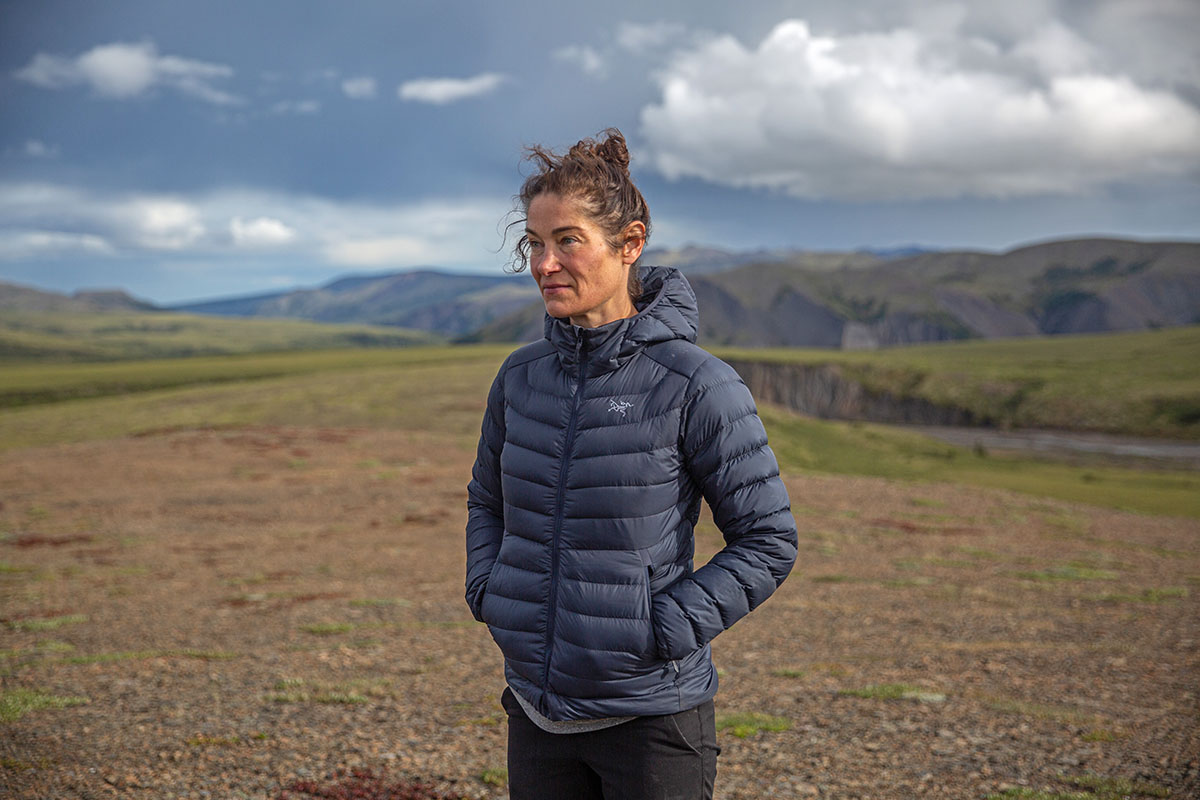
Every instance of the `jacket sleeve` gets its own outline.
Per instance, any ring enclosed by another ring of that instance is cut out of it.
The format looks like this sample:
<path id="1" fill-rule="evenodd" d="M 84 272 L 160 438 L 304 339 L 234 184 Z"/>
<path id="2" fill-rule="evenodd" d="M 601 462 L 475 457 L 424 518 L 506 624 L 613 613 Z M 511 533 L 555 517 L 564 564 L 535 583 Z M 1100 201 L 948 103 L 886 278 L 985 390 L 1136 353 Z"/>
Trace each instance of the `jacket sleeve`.
<path id="1" fill-rule="evenodd" d="M 466 530 L 466 600 L 474 617 L 481 621 L 481 606 L 488 579 L 498 554 L 504 530 L 504 517 L 500 459 L 505 436 L 504 399 L 503 379 L 506 363 L 496 377 L 489 392 L 477 450 L 477 456 L 468 487 L 468 518 Z"/>
<path id="2" fill-rule="evenodd" d="M 682 448 L 686 466 L 708 504 L 727 545 L 705 565 L 653 597 L 653 617 L 657 644 L 661 656 L 674 661 L 710 641 L 767 599 L 790 572 L 797 556 L 797 533 L 787 493 L 750 392 L 732 368 L 714 358 L 701 369 L 705 376 L 693 379 L 685 415 Z"/>

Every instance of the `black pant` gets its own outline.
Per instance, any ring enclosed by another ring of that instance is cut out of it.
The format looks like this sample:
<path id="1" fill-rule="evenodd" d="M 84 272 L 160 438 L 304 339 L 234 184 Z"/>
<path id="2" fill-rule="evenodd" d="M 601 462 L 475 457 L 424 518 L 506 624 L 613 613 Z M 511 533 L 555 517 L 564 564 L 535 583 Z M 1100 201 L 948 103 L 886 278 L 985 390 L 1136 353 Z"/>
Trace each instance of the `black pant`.
<path id="1" fill-rule="evenodd" d="M 508 763 L 510 800 L 712 800 L 718 755 L 713 701 L 673 715 L 639 717 L 619 725 L 587 733 L 553 734 L 536 727 L 507 688 L 500 699 L 508 715 Z"/>

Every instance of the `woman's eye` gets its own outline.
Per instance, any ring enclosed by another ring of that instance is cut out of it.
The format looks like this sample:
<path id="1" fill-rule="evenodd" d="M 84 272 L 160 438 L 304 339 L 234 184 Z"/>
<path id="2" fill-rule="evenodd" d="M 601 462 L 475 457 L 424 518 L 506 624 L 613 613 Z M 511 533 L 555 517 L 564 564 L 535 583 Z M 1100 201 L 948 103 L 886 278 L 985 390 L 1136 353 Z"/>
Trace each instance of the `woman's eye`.
<path id="1" fill-rule="evenodd" d="M 578 242 L 577 238 L 573 236 L 565 236 L 561 241 L 562 244 L 573 244 Z"/>
<path id="2" fill-rule="evenodd" d="M 529 240 L 528 245 L 530 249 L 539 249 L 543 246 L 541 242 Z"/>

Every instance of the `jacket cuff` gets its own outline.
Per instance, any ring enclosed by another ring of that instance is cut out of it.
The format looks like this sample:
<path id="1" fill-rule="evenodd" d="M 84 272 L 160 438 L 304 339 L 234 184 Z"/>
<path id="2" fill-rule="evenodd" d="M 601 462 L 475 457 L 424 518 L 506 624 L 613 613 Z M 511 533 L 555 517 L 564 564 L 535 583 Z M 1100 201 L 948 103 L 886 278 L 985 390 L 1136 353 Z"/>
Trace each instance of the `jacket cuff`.
<path id="1" fill-rule="evenodd" d="M 679 660 L 695 650 L 701 645 L 697 640 L 690 621 L 680 606 L 669 594 L 663 593 L 654 596 L 652 604 L 651 624 L 659 656 L 665 660 Z"/>
<path id="2" fill-rule="evenodd" d="M 468 590 L 466 594 L 466 600 L 469 608 L 476 621 L 484 622 L 481 615 L 483 598 L 486 592 L 487 581 L 481 581 L 478 586 Z"/>

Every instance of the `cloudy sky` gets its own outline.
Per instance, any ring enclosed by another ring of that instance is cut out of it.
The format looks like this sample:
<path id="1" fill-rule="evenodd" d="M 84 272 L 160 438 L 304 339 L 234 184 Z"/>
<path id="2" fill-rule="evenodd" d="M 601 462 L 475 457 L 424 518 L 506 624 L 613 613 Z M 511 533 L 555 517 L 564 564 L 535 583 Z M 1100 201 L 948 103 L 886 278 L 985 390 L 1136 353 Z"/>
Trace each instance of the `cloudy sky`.
<path id="1" fill-rule="evenodd" d="M 634 151 L 634 175 L 650 203 L 657 245 L 705 244 L 737 249 L 794 247 L 825 250 L 909 245 L 998 250 L 1033 241 L 1084 235 L 1200 239 L 1200 4 L 1192 0 L 1010 0 L 995 2 L 627 0 L 590 4 L 543 2 L 237 0 L 3 0 L 0 16 L 0 279 L 58 290 L 118 286 L 161 303 L 321 284 L 335 276 L 429 265 L 498 275 L 507 260 L 502 234 L 522 172 L 521 147 L 538 142 L 560 148 L 610 125 L 623 129 Z"/>

